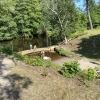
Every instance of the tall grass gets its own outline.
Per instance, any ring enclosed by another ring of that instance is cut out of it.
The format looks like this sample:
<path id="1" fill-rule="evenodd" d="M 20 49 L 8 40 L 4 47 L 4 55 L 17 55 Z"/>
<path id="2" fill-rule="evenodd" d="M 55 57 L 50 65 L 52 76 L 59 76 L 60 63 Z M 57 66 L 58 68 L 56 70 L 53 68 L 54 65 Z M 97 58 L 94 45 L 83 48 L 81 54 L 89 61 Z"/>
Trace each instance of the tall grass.
<path id="1" fill-rule="evenodd" d="M 88 37 L 92 35 L 95 35 L 100 34 L 100 29 L 92 29 L 94 30 L 90 30 L 78 31 L 68 36 L 68 38 L 76 38 L 80 36 L 85 36 L 86 37 L 87 36 Z"/>

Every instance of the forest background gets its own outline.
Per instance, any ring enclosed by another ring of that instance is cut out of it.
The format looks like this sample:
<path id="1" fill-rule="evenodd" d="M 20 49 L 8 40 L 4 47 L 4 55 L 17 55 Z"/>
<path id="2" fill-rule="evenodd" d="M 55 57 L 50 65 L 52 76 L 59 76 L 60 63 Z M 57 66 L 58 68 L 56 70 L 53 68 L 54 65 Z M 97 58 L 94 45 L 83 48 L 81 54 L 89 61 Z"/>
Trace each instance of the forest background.
<path id="1" fill-rule="evenodd" d="M 81 34 L 84 30 L 91 29 L 100 29 L 100 2 L 97 3 L 96 0 L 84 0 L 82 5 L 81 9 L 76 6 L 76 1 L 77 3 L 81 0 L 0 0 L 0 41 L 9 40 L 19 37 L 32 37 L 36 35 L 38 36 L 41 35 L 49 36 L 51 39 L 60 40 L 58 41 L 64 40 L 67 36 L 67 39 L 71 35 L 76 32 L 81 32 Z M 84 10 L 82 9 L 83 7 L 84 9 Z"/>

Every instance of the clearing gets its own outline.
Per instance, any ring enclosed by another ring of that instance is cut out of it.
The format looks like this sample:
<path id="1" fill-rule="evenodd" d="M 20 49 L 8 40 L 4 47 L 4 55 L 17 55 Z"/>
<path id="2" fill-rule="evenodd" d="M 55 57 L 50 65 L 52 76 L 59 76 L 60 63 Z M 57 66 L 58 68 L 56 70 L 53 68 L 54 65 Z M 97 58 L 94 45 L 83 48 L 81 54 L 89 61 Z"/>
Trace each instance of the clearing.
<path id="1" fill-rule="evenodd" d="M 67 78 L 61 75 L 58 70 L 55 69 L 50 67 L 44 68 L 39 67 L 35 66 L 35 67 L 27 65 L 21 61 L 17 60 L 12 57 L 6 57 L 2 55 L 0 55 L 0 96 L 0 100 L 100 100 L 100 80 L 96 80 L 91 82 L 85 81 L 83 81 L 80 77 L 76 76 L 75 78 Z M 82 53 L 84 50 L 80 45 L 82 42 L 82 38 L 84 37 L 79 37 L 81 38 L 74 39 L 70 41 L 69 41 L 67 45 L 62 45 L 60 46 L 70 51 L 75 53 L 75 55 L 73 56 L 68 57 L 64 57 L 61 59 L 52 62 L 62 65 L 64 62 L 76 60 L 80 63 L 80 67 L 83 69 L 87 69 L 88 67 L 92 67 L 99 66 L 100 64 L 100 62 L 96 60 L 92 57 L 92 59 L 91 60 L 90 55 Z M 83 49 L 83 50 L 81 53 L 80 50 Z M 98 59 L 100 59 L 99 56 Z"/>

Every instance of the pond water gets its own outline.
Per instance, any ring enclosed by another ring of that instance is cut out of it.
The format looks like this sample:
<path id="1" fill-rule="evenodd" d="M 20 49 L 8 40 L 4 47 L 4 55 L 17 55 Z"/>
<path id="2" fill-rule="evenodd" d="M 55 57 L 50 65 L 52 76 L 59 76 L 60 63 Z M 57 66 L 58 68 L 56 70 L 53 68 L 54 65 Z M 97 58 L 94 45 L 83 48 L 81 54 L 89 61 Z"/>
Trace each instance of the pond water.
<path id="1" fill-rule="evenodd" d="M 30 49 L 30 45 L 31 43 L 34 47 L 35 44 L 38 48 L 43 47 L 45 47 L 51 44 L 50 43 L 49 41 L 48 43 L 46 38 L 37 37 L 39 38 L 35 37 L 33 38 L 20 38 L 14 39 L 10 41 L 8 41 L 0 42 L 0 45 L 3 46 L 7 46 L 8 45 L 12 47 L 10 48 L 14 49 L 12 50 L 16 52 Z"/>
<path id="2" fill-rule="evenodd" d="M 17 52 L 30 49 L 30 44 L 34 45 L 32 46 L 36 45 L 37 47 L 38 48 L 50 46 L 55 44 L 54 40 L 52 43 L 50 39 L 47 40 L 47 38 L 37 37 L 33 37 L 35 38 L 20 38 L 14 39 L 10 41 L 8 41 L 0 42 L 0 48 L 1 46 L 5 46 L 9 45 L 15 53 L 16 52 Z M 46 56 L 47 56 L 51 57 L 51 61 L 52 60 L 60 59 L 62 57 L 56 53 L 54 53 L 46 52 Z"/>

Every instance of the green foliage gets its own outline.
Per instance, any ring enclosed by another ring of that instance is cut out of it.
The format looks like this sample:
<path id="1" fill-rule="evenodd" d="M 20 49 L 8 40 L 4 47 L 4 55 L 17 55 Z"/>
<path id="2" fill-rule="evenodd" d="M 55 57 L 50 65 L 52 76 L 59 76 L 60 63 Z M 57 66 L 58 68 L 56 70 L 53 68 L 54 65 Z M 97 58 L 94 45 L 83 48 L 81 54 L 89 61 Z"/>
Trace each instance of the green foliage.
<path id="1" fill-rule="evenodd" d="M 95 67 L 96 73 L 96 77 L 99 78 L 100 78 L 100 66 L 96 66 L 98 67 Z"/>
<path id="2" fill-rule="evenodd" d="M 81 15 L 80 13 L 75 7 L 74 3 L 70 0 L 66 0 L 66 1 L 64 0 L 60 1 L 62 0 L 57 0 L 53 1 L 49 0 L 39 0 L 41 6 L 43 17 L 43 22 L 44 22 L 41 27 L 42 27 L 41 30 L 42 28 L 44 33 L 44 30 L 46 34 L 47 31 L 50 31 L 52 36 L 53 37 L 57 38 L 57 40 L 59 39 L 60 40 L 64 39 L 65 34 L 67 36 L 72 33 L 81 28 L 84 28 L 86 25 L 86 20 L 85 16 L 86 18 L 85 14 L 82 13 Z M 77 27 L 75 26 L 76 24 L 77 26 Z M 85 18 L 82 18 L 83 17 Z"/>
<path id="3" fill-rule="evenodd" d="M 38 0 L 17 0 L 16 2 L 14 16 L 14 20 L 16 21 L 18 28 L 17 26 L 18 30 L 18 33 L 24 36 L 28 36 L 27 35 L 29 36 L 37 33 L 37 29 L 39 26 L 39 24 L 41 20 L 42 15 L 41 12 L 40 6 L 38 2 Z"/>
<path id="4" fill-rule="evenodd" d="M 94 69 L 90 68 L 87 70 L 87 79 L 92 81 L 93 80 L 96 78 L 96 73 Z"/>
<path id="5" fill-rule="evenodd" d="M 13 52 L 15 53 L 13 53 L 14 57 L 15 57 L 21 60 L 25 61 L 25 63 L 26 63 L 33 66 L 37 66 L 48 67 L 52 67 L 58 69 L 62 68 L 61 67 L 61 66 L 54 64 L 50 61 L 44 61 L 41 57 L 37 56 L 31 57 L 32 56 L 23 55 L 20 53 Z"/>
<path id="6" fill-rule="evenodd" d="M 64 67 L 61 69 L 61 73 L 65 76 L 69 77 L 73 77 L 77 75 L 81 70 L 79 66 L 79 63 L 76 61 L 70 61 L 72 62 L 68 62 L 64 63 Z"/>
<path id="7" fill-rule="evenodd" d="M 91 9 L 91 16 L 93 24 L 93 26 L 94 28 L 98 28 L 100 25 L 100 4 L 96 4 L 94 3 L 93 7 Z"/>
<path id="8" fill-rule="evenodd" d="M 85 80 L 93 81 L 97 76 L 95 69 L 89 68 L 86 70 L 84 70 L 79 74 L 82 79 Z"/>
<path id="9" fill-rule="evenodd" d="M 50 61 L 44 61 L 41 57 L 37 56 L 34 57 L 24 56 L 24 59 L 25 63 L 26 63 L 33 66 L 39 66 L 46 67 L 50 67 L 54 64 Z"/>
<path id="10" fill-rule="evenodd" d="M 45 66 L 45 62 L 43 61 L 41 57 L 37 56 L 34 57 L 24 56 L 24 59 L 25 63 L 26 63 L 33 66 Z"/>
<path id="11" fill-rule="evenodd" d="M 67 52 L 67 51 L 62 48 L 57 47 L 56 49 L 55 47 L 55 51 L 59 54 L 63 56 L 66 56 Z"/>
<path id="12" fill-rule="evenodd" d="M 14 39 L 12 38 L 19 36 L 17 35 L 30 36 L 28 35 L 32 36 L 32 35 L 37 33 L 37 29 L 40 23 L 42 15 L 41 12 L 40 6 L 38 2 L 38 0 L 14 0 L 16 1 L 12 0 L 2 0 L 0 3 L 0 27 L 1 25 L 0 30 L 0 41 Z"/>
<path id="13" fill-rule="evenodd" d="M 84 32 L 84 30 L 81 31 L 78 31 L 74 33 L 69 35 L 68 37 L 70 38 L 74 38 L 73 39 L 78 37 L 81 36 L 82 36 L 88 33 Z"/>
<path id="14" fill-rule="evenodd" d="M 63 56 L 70 56 L 68 57 L 73 56 L 75 55 L 75 54 L 69 51 L 62 48 L 57 47 L 57 48 L 54 49 L 57 53 Z"/>
<path id="15" fill-rule="evenodd" d="M 24 56 L 20 53 L 15 52 L 13 53 L 14 57 L 15 57 L 22 60 L 24 59 Z"/>
<path id="16" fill-rule="evenodd" d="M 22 35 L 26 37 L 31 36 L 35 34 L 45 34 L 57 40 L 62 41 L 66 35 L 68 37 L 73 33 L 74 33 L 78 31 L 80 32 L 75 35 L 73 34 L 72 37 L 76 37 L 80 36 L 78 34 L 83 35 L 81 34 L 85 34 L 81 31 L 86 30 L 88 25 L 87 24 L 88 22 L 86 12 L 81 11 L 75 7 L 74 1 L 70 0 L 32 0 L 1 0 L 0 5 L 0 41 L 14 39 L 12 38 L 19 36 L 17 35 Z M 93 24 L 93 25 L 95 28 L 99 28 L 100 24 L 100 4 L 95 4 L 93 1 L 92 3 L 93 5 L 90 4 L 90 11 Z"/>
<path id="17" fill-rule="evenodd" d="M 11 11 L 8 12 L 4 9 L 3 8 L 4 12 L 3 14 L 0 9 L 0 27 L 1 25 L 0 30 L 0 41 L 13 39 L 13 38 L 17 36 L 17 26 L 15 21 L 14 23 L 13 17 L 10 12 Z"/>
<path id="18" fill-rule="evenodd" d="M 2 52 L 8 55 L 11 55 L 13 52 L 10 46 L 8 45 L 9 46 L 5 46 L 2 48 Z"/>

